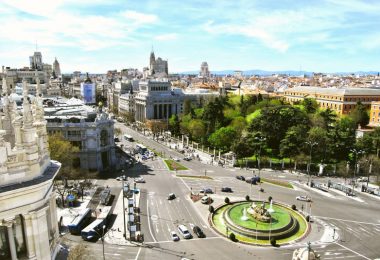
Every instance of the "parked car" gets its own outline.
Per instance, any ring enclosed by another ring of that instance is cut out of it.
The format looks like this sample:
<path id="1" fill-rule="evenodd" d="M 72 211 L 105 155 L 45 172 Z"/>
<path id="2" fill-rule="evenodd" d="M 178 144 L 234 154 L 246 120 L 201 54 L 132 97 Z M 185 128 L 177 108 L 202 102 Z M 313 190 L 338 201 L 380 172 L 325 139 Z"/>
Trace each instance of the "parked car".
<path id="1" fill-rule="evenodd" d="M 172 159 L 177 162 L 181 161 L 180 160 L 179 158 L 175 157 Z"/>
<path id="2" fill-rule="evenodd" d="M 252 178 L 248 178 L 245 180 L 247 183 L 256 185 L 257 184 L 257 180 L 253 177 Z"/>
<path id="3" fill-rule="evenodd" d="M 172 200 L 176 198 L 176 195 L 174 193 L 170 193 L 168 196 L 168 200 Z"/>
<path id="4" fill-rule="evenodd" d="M 204 188 L 200 190 L 200 193 L 208 194 L 212 194 L 213 192 L 211 188 Z"/>
<path id="5" fill-rule="evenodd" d="M 193 159 L 189 156 L 187 156 L 182 159 L 186 161 L 190 161 Z"/>
<path id="6" fill-rule="evenodd" d="M 311 202 L 311 198 L 307 196 L 303 195 L 301 196 L 297 196 L 296 199 L 302 201 Z"/>
<path id="7" fill-rule="evenodd" d="M 245 177 L 243 176 L 237 176 L 235 177 L 239 180 L 245 181 Z"/>
<path id="8" fill-rule="evenodd" d="M 223 192 L 232 192 L 232 189 L 229 187 L 222 187 L 221 190 Z"/>
<path id="9" fill-rule="evenodd" d="M 143 177 L 138 177 L 137 179 L 136 177 L 134 181 L 137 183 L 145 183 L 145 181 Z"/>
<path id="10" fill-rule="evenodd" d="M 122 180 L 126 181 L 127 179 L 128 178 L 124 175 L 120 176 L 115 179 L 118 181 L 122 181 Z"/>
<path id="11" fill-rule="evenodd" d="M 203 232 L 200 227 L 196 226 L 193 227 L 193 232 L 200 238 L 204 238 L 206 237 L 204 233 Z"/>
<path id="12" fill-rule="evenodd" d="M 178 235 L 177 235 L 175 231 L 171 231 L 171 233 L 170 234 L 173 241 L 179 241 L 180 239 Z"/>

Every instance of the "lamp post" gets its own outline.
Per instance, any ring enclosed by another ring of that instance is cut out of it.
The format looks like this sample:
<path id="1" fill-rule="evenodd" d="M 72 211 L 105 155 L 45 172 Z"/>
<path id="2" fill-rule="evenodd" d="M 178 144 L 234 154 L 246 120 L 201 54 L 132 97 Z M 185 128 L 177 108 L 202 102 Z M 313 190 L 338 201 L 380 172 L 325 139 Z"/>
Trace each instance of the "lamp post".
<path id="1" fill-rule="evenodd" d="M 258 170 L 259 178 L 261 177 L 260 172 L 261 168 L 260 170 L 261 166 L 260 164 L 261 160 L 261 154 L 262 142 L 266 140 L 266 138 L 264 137 L 255 137 L 255 140 L 259 141 L 259 147 L 258 162 Z"/>
<path id="2" fill-rule="evenodd" d="M 102 247 L 103 259 L 105 260 L 105 256 L 104 245 L 104 235 L 106 234 L 104 234 L 106 227 L 106 225 L 103 225 L 102 228 L 102 235 L 99 234 L 96 230 L 95 228 L 94 231 L 98 234 L 96 235 L 100 236 L 102 243 Z"/>
<path id="3" fill-rule="evenodd" d="M 318 145 L 318 143 L 316 142 L 309 141 L 305 142 L 305 143 L 310 146 L 309 161 L 308 168 L 307 166 L 308 178 L 308 184 L 310 187 L 310 179 L 311 177 L 310 172 L 312 171 L 310 171 L 312 160 L 312 152 L 313 146 Z"/>
<path id="4" fill-rule="evenodd" d="M 358 169 L 357 165 L 358 155 L 365 153 L 363 152 L 365 151 L 361 150 L 354 148 L 355 149 L 351 149 L 350 151 L 355 154 L 355 158 L 354 159 L 355 163 L 354 167 L 353 178 L 352 182 L 353 190 L 354 192 L 355 184 L 356 173 Z"/>
<path id="5" fill-rule="evenodd" d="M 127 239 L 126 236 L 126 228 L 125 213 L 125 209 L 124 194 L 124 178 L 122 178 L 122 197 L 123 215 L 124 227 L 124 231 L 123 235 L 125 239 Z M 124 170 L 122 170 L 122 174 L 124 175 Z"/>

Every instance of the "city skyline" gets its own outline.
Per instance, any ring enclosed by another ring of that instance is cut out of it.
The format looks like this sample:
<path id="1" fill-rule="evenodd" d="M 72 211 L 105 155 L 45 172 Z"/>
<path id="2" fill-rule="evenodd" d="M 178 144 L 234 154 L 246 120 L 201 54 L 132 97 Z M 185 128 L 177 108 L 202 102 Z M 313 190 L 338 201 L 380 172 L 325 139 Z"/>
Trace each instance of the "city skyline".
<path id="1" fill-rule="evenodd" d="M 258 1 L 220 1 L 213 3 L 206 3 L 199 1 L 184 2 L 168 1 L 159 4 L 154 1 L 135 2 L 115 1 L 86 1 L 61 0 L 36 4 L 26 0 L 16 1 L 5 0 L 0 5 L 2 38 L 0 44 L 1 66 L 20 67 L 28 66 L 28 57 L 37 49 L 42 52 L 44 63 L 52 64 L 55 56 L 59 60 L 63 74 L 77 70 L 95 73 L 104 73 L 108 70 L 132 67 L 140 70 L 149 65 L 149 54 L 153 45 L 156 56 L 168 60 L 170 73 L 199 70 L 202 62 L 207 61 L 211 71 L 236 69 L 241 70 L 259 69 L 264 70 L 301 70 L 319 72 L 377 71 L 380 64 L 379 57 L 380 33 L 376 31 L 380 24 L 377 14 L 380 10 L 380 3 L 373 1 L 346 1 L 328 0 L 311 3 L 307 1 L 297 1 L 297 5 L 290 1 L 267 1 L 263 4 Z"/>

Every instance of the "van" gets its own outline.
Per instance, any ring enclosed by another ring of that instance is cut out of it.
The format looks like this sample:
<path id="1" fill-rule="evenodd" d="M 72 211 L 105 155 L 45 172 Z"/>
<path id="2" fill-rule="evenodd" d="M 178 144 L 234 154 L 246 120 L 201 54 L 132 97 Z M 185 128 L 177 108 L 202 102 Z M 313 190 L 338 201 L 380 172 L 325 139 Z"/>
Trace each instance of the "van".
<path id="1" fill-rule="evenodd" d="M 190 232 L 189 231 L 186 226 L 182 225 L 179 225 L 178 228 L 179 233 L 186 239 L 190 239 L 192 236 Z"/>

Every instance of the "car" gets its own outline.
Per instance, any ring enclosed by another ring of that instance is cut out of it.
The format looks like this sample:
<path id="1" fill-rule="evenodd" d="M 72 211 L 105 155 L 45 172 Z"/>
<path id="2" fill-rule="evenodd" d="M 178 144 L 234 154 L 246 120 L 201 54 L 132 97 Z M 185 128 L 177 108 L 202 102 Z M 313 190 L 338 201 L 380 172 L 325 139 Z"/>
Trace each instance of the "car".
<path id="1" fill-rule="evenodd" d="M 118 181 L 122 181 L 122 180 L 126 181 L 127 179 L 128 178 L 124 175 L 120 176 L 115 179 Z"/>
<path id="2" fill-rule="evenodd" d="M 245 177 L 243 176 L 236 176 L 236 179 L 240 180 L 245 181 Z"/>
<path id="3" fill-rule="evenodd" d="M 208 204 L 212 203 L 213 199 L 212 201 L 212 198 L 206 195 L 207 196 L 203 196 L 201 199 L 201 203 L 204 204 Z"/>
<path id="4" fill-rule="evenodd" d="M 181 161 L 180 160 L 179 158 L 175 157 L 172 159 L 177 162 Z"/>
<path id="5" fill-rule="evenodd" d="M 208 194 L 212 194 L 213 192 L 211 188 L 204 188 L 200 190 L 200 193 Z"/>
<path id="6" fill-rule="evenodd" d="M 311 198 L 307 196 L 303 195 L 301 196 L 297 196 L 296 199 L 302 201 L 311 202 Z"/>
<path id="7" fill-rule="evenodd" d="M 172 200 L 176 198 L 176 195 L 174 193 L 170 193 L 168 196 L 168 200 Z"/>
<path id="8" fill-rule="evenodd" d="M 170 234 L 170 235 L 172 239 L 172 241 L 179 241 L 180 239 L 178 235 L 177 235 L 175 231 L 171 231 Z"/>
<path id="9" fill-rule="evenodd" d="M 137 183 L 145 183 L 145 181 L 143 177 L 137 177 L 139 178 L 135 178 L 134 181 Z"/>
<path id="10" fill-rule="evenodd" d="M 204 238 L 206 237 L 204 233 L 203 232 L 200 227 L 196 226 L 193 227 L 193 232 L 200 238 Z"/>
<path id="11" fill-rule="evenodd" d="M 182 159 L 186 161 L 190 161 L 193 159 L 189 156 L 187 156 Z"/>
<path id="12" fill-rule="evenodd" d="M 192 236 L 190 232 L 189 231 L 186 226 L 182 225 L 179 225 L 178 228 L 179 233 L 186 239 L 188 239 L 192 238 Z"/>
<path id="13" fill-rule="evenodd" d="M 223 192 L 232 192 L 232 189 L 229 187 L 222 187 L 221 190 Z"/>

